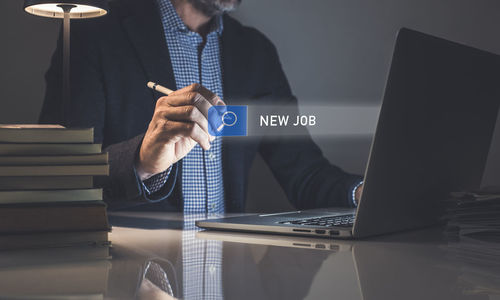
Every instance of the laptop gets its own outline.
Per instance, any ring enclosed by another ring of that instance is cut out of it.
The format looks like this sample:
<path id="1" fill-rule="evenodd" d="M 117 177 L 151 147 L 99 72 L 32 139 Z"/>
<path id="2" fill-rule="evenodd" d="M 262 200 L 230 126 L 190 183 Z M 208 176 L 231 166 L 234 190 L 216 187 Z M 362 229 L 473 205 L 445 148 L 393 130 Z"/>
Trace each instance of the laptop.
<path id="1" fill-rule="evenodd" d="M 450 191 L 478 189 L 481 183 L 500 104 L 500 56 L 416 31 L 403 28 L 398 32 L 377 126 L 364 178 L 364 191 L 356 209 L 332 208 L 210 219 L 196 222 L 197 226 L 207 229 L 241 231 L 340 238 L 361 238 L 430 226 L 437 224 L 442 214 L 442 203 Z"/>
<path id="2" fill-rule="evenodd" d="M 326 239 L 324 238 L 296 236 L 276 235 L 251 233 L 214 231 L 212 230 L 205 230 L 194 233 L 197 239 L 227 242 L 232 243 L 240 243 L 254 245 L 272 246 L 276 247 L 295 248 L 334 252 L 338 252 L 351 251 L 352 245 L 351 246 L 352 241 Z"/>

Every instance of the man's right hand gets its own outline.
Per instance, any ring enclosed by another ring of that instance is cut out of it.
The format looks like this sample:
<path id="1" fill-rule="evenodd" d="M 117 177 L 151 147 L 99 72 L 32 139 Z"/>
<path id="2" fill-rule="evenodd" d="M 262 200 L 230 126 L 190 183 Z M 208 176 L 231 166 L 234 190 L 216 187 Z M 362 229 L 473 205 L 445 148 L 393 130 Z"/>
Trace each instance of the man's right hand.
<path id="1" fill-rule="evenodd" d="M 201 147 L 206 150 L 210 149 L 210 144 L 215 138 L 209 134 L 207 116 L 209 108 L 214 105 L 225 105 L 223 101 L 215 94 L 210 91 L 199 84 L 193 84 L 158 99 L 152 119 L 146 132 L 142 143 L 136 163 L 136 170 L 141 180 L 144 180 L 154 175 L 164 171 L 188 154 L 196 144 L 200 144 Z"/>

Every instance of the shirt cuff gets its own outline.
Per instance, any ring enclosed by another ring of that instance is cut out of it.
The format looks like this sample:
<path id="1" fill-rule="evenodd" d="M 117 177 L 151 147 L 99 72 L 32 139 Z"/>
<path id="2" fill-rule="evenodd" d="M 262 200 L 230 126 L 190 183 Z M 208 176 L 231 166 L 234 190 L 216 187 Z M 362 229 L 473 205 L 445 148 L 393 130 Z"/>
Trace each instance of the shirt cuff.
<path id="1" fill-rule="evenodd" d="M 145 191 L 147 195 L 150 195 L 158 191 L 164 186 L 167 181 L 169 176 L 172 169 L 171 165 L 168 169 L 145 180 L 141 182 Z"/>
<path id="2" fill-rule="evenodd" d="M 350 199 L 355 207 L 357 207 L 358 203 L 355 196 L 356 196 L 356 191 L 364 182 L 362 179 L 360 182 L 355 185 L 352 189 L 351 193 L 350 194 Z"/>

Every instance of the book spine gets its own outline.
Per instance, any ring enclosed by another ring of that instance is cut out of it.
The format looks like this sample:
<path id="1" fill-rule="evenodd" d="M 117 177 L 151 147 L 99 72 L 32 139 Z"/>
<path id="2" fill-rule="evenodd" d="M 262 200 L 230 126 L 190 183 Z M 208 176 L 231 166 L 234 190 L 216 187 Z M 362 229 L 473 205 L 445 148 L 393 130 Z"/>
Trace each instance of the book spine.
<path id="1" fill-rule="evenodd" d="M 103 204 L 98 206 L 73 206 L 51 207 L 0 207 L 0 234 L 10 233 L 35 232 L 85 231 L 104 231 L 109 230 L 105 207 Z"/>
<path id="2" fill-rule="evenodd" d="M 41 190 L 60 189 L 64 190 L 73 189 L 89 189 L 93 188 L 93 176 L 18 176 L 14 177 L 4 176 L 0 178 L 0 190 Z"/>
<path id="3" fill-rule="evenodd" d="M 4 156 L 5 155 L 16 156 L 23 155 L 69 155 L 92 154 L 96 154 L 101 153 L 102 144 L 0 144 L 0 155 Z"/>
<path id="4" fill-rule="evenodd" d="M 46 190 L 16 191 L 0 191 L 0 204 L 10 204 L 33 203 L 49 203 L 53 202 L 98 201 L 102 200 L 102 189 L 84 189 L 80 190 Z"/>
<path id="5" fill-rule="evenodd" d="M 93 143 L 93 129 L 68 129 L 58 128 L 54 129 L 26 128 L 19 129 L 5 128 L 0 128 L 0 143 Z"/>
<path id="6" fill-rule="evenodd" d="M 109 165 L 74 165 L 72 166 L 0 166 L 0 176 L 66 176 L 89 175 L 109 175 Z"/>

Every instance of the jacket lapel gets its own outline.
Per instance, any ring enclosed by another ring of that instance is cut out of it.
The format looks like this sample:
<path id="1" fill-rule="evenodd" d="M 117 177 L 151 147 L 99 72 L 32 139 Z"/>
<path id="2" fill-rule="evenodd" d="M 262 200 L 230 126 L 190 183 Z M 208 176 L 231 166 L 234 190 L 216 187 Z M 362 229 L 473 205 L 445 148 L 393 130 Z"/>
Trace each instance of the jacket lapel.
<path id="1" fill-rule="evenodd" d="M 149 80 L 175 89 L 176 86 L 168 50 L 159 13 L 156 3 L 150 0 L 140 0 L 142 1 L 126 0 L 121 18 L 123 26 L 143 66 L 148 79 Z M 163 95 L 155 92 L 155 99 Z"/>
<path id="2" fill-rule="evenodd" d="M 251 69 L 248 65 L 249 61 L 246 57 L 248 53 L 243 35 L 239 30 L 239 26 L 234 26 L 233 21 L 226 14 L 224 17 L 224 29 L 221 41 L 224 99 L 228 105 L 247 105 L 248 101 L 251 97 L 253 92 L 245 71 Z M 226 209 L 227 212 L 243 212 L 245 208 L 246 191 L 249 169 L 257 151 L 257 143 L 252 139 L 248 139 L 237 137 L 224 137 L 222 145 L 223 151 L 222 162 L 224 178 L 224 190 Z"/>

